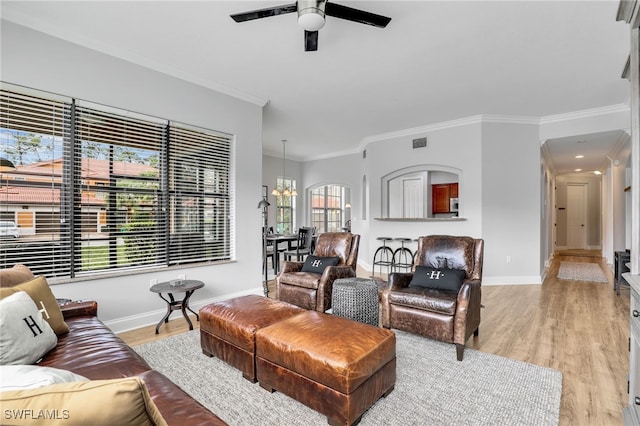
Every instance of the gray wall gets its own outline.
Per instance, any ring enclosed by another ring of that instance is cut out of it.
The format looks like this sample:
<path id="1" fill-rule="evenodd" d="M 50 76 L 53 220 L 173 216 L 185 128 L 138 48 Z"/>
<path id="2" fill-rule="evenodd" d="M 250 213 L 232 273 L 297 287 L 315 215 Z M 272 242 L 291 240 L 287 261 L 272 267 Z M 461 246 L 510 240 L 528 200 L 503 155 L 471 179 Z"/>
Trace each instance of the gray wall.
<path id="1" fill-rule="evenodd" d="M 209 301 L 249 292 L 261 292 L 261 216 L 256 207 L 261 195 L 262 145 L 262 108 L 257 106 L 157 72 L 14 24 L 3 21 L 1 31 L 2 81 L 22 85 L 124 109 L 179 121 L 235 135 L 235 162 L 234 167 L 236 200 L 233 208 L 236 222 L 235 237 L 236 261 L 222 264 L 126 275 L 121 277 L 86 281 L 79 280 L 52 285 L 56 297 L 97 300 L 99 304 L 99 317 L 116 331 L 133 328 L 157 322 L 166 308 L 158 296 L 148 291 L 150 279 L 167 280 L 177 277 L 178 273 L 185 274 L 188 279 L 199 279 L 205 282 L 205 288 L 197 291 L 191 299 L 194 310 Z"/>
<path id="2" fill-rule="evenodd" d="M 482 128 L 482 234 L 486 245 L 485 252 L 484 275 L 490 277 L 502 277 L 497 281 L 507 284 L 511 281 L 516 283 L 524 277 L 539 277 L 543 275 L 539 260 L 540 254 L 540 146 L 537 125 L 523 124 L 485 123 Z"/>
<path id="3" fill-rule="evenodd" d="M 485 239 L 484 283 L 524 284 L 541 282 L 540 251 L 540 149 L 537 124 L 481 123 L 477 119 L 449 126 L 443 125 L 431 131 L 414 135 L 390 136 L 366 144 L 367 156 L 363 160 L 362 153 L 301 163 L 305 197 L 299 199 L 298 208 L 308 218 L 308 201 L 306 190 L 317 184 L 338 183 L 351 187 L 352 217 L 352 231 L 362 235 L 359 257 L 359 264 L 371 271 L 372 256 L 380 243 L 375 237 L 384 236 L 416 238 L 423 235 L 436 234 L 467 235 Z M 382 183 L 385 177 L 399 170 L 421 167 L 431 169 L 439 167 L 459 170 L 460 194 L 460 215 L 464 221 L 421 221 L 409 222 L 376 220 L 383 216 Z M 429 143 L 428 148 L 414 150 L 410 144 L 413 138 L 427 136 Z M 369 202 L 363 206 L 362 187 L 363 176 L 366 176 L 368 190 L 364 198 Z M 366 219 L 362 219 L 362 209 L 367 209 Z M 271 160 L 265 155 L 265 165 Z M 511 256 L 511 261 L 507 263 L 506 256 Z M 416 248 L 413 242 L 409 248 Z M 510 161 L 515 157 L 519 162 Z"/>

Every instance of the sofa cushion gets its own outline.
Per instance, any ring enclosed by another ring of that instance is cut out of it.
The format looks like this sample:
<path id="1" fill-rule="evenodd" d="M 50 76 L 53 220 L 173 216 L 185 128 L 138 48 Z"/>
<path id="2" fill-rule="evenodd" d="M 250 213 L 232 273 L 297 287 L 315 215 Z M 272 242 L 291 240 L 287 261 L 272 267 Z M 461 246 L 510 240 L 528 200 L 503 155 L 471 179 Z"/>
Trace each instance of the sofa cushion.
<path id="1" fill-rule="evenodd" d="M 35 365 L 2 365 L 0 368 L 0 392 L 18 390 L 31 389 L 55 384 L 82 381 L 87 381 L 87 378 L 66 370 Z"/>
<path id="2" fill-rule="evenodd" d="M 65 322 L 59 306 L 44 277 L 40 276 L 34 279 L 12 287 L 6 288 L 0 288 L 0 299 L 4 298 L 19 291 L 24 291 L 32 298 L 40 310 L 44 309 L 43 314 L 44 319 L 47 321 L 55 333 L 59 336 L 67 333 L 70 330 Z"/>
<path id="3" fill-rule="evenodd" d="M 300 287 L 309 289 L 314 290 L 318 289 L 322 275 L 314 273 L 308 272 L 288 272 L 282 274 L 280 279 L 281 283 L 288 285 Z"/>
<path id="4" fill-rule="evenodd" d="M 437 289 L 458 292 L 464 281 L 466 274 L 464 270 L 454 269 L 441 269 L 424 266 L 417 266 L 412 279 L 408 287 L 415 287 Z"/>
<path id="5" fill-rule="evenodd" d="M 322 274 L 327 266 L 334 266 L 338 265 L 339 261 L 339 257 L 322 257 L 311 255 L 306 258 L 306 259 L 302 267 L 301 272 L 309 272 L 313 273 Z"/>
<path id="6" fill-rule="evenodd" d="M 0 287 L 11 287 L 15 285 L 20 284 L 24 282 L 29 281 L 35 278 L 33 274 L 30 269 L 26 266 L 22 264 L 15 264 L 12 268 L 0 269 Z"/>
<path id="7" fill-rule="evenodd" d="M 89 425 L 96 426 L 129 425 L 150 426 L 167 424 L 152 400 L 142 380 L 136 377 L 131 378 L 77 382 L 52 385 L 35 389 L 4 392 L 0 394 L 0 404 L 3 410 L 3 419 L 14 425 L 81 426 Z"/>
<path id="8" fill-rule="evenodd" d="M 419 287 L 408 287 L 400 290 L 390 290 L 388 297 L 389 303 L 393 305 L 399 305 L 407 307 L 451 316 L 455 315 L 457 303 L 457 294 L 453 292 Z"/>
<path id="9" fill-rule="evenodd" d="M 70 331 L 67 335 L 59 337 L 57 346 L 41 361 L 40 365 L 68 370 L 86 377 L 92 380 L 111 379 L 113 378 L 135 376 L 152 368 L 144 360 L 96 317 L 83 316 L 67 319 Z"/>
<path id="10" fill-rule="evenodd" d="M 39 360 L 57 344 L 57 337 L 47 322 L 43 318 L 35 303 L 27 293 L 22 290 L 0 300 L 0 365 L 32 364 Z"/>
<path id="11" fill-rule="evenodd" d="M 137 376 L 143 379 L 149 393 L 167 423 L 173 425 L 226 425 L 223 421 L 187 394 L 167 378 L 150 367 L 145 360 L 141 357 L 97 318 L 93 316 L 78 316 L 66 319 L 71 332 L 58 338 L 58 345 L 44 357 L 39 365 L 68 370 L 94 380 L 101 380 Z"/>

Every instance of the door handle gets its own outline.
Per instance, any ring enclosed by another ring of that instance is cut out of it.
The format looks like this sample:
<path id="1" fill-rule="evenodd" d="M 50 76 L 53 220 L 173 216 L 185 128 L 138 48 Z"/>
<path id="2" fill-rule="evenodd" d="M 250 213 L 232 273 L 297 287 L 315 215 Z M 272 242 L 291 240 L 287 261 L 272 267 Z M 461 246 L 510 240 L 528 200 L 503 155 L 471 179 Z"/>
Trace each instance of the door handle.
<path id="1" fill-rule="evenodd" d="M 634 401 L 636 405 L 640 405 L 640 397 L 635 397 Z"/>
<path id="2" fill-rule="evenodd" d="M 633 310 L 632 314 L 634 318 L 635 316 L 636 318 L 640 316 L 640 311 L 636 310 Z"/>

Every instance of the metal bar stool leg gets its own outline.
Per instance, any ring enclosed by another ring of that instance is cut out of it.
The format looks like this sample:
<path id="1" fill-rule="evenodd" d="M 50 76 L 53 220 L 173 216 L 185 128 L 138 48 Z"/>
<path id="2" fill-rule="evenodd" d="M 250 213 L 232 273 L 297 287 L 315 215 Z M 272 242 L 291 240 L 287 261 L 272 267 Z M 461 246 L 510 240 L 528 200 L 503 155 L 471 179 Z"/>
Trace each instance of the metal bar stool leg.
<path id="1" fill-rule="evenodd" d="M 396 238 L 393 240 L 401 242 L 401 246 L 394 251 L 393 256 L 393 268 L 394 272 L 410 272 L 413 264 L 413 254 L 411 250 L 407 247 L 405 247 L 405 242 L 409 242 L 413 241 L 409 238 Z"/>
<path id="2" fill-rule="evenodd" d="M 378 237 L 377 240 L 382 241 L 382 246 L 378 247 L 374 254 L 373 262 L 373 266 L 372 277 L 376 276 L 375 275 L 375 269 L 377 264 L 380 268 L 380 276 L 382 276 L 382 267 L 385 266 L 387 267 L 387 276 L 392 269 L 393 261 L 393 250 L 385 244 L 388 241 L 392 241 L 394 238 L 386 237 Z"/>

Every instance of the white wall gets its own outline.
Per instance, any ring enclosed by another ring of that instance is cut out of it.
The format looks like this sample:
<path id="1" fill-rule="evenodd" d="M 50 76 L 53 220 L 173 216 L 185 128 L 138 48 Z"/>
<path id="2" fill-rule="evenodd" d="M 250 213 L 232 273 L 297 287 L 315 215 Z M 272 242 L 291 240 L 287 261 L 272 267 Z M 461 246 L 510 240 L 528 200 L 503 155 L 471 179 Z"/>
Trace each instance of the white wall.
<path id="1" fill-rule="evenodd" d="M 420 236 L 434 234 L 468 235 L 477 238 L 482 236 L 482 219 L 481 155 L 481 126 L 477 123 L 469 123 L 450 127 L 446 126 L 424 133 L 385 138 L 367 145 L 367 157 L 362 163 L 362 174 L 366 174 L 370 189 L 368 219 L 363 224 L 363 231 L 368 237 L 361 243 L 360 254 L 360 263 L 370 271 L 374 252 L 381 243 L 375 239 L 381 236 L 393 237 L 416 238 Z M 434 169 L 434 166 L 443 166 L 447 168 L 460 170 L 459 179 L 460 216 L 467 219 L 463 221 L 384 221 L 375 219 L 383 217 L 383 201 L 381 184 L 386 176 L 400 169 L 413 168 Z M 425 136 L 428 140 L 428 148 L 412 149 L 412 139 Z M 416 250 L 416 243 L 411 243 L 408 248 Z"/>
<path id="2" fill-rule="evenodd" d="M 204 280 L 206 287 L 193 294 L 192 305 L 194 310 L 211 300 L 249 292 L 261 292 L 261 214 L 256 207 L 261 195 L 262 174 L 262 111 L 260 107 L 107 55 L 4 21 L 1 30 L 2 47 L 1 56 L 3 81 L 186 123 L 220 131 L 235 135 L 235 220 L 236 262 L 224 264 L 137 274 L 130 274 L 121 277 L 52 285 L 55 296 L 76 299 L 96 299 L 99 304 L 99 317 L 116 331 L 152 324 L 159 320 L 166 308 L 158 296 L 148 291 L 149 279 L 168 280 L 183 272 L 188 279 Z"/>
<path id="3" fill-rule="evenodd" d="M 367 270 L 371 270 L 372 257 L 380 242 L 375 239 L 380 236 L 415 238 L 423 235 L 436 234 L 466 235 L 485 239 L 484 283 L 528 284 L 541 282 L 540 241 L 540 190 L 539 185 L 540 149 L 537 125 L 521 124 L 482 123 L 478 120 L 469 120 L 450 126 L 444 125 L 424 133 L 383 138 L 366 144 L 367 155 L 365 159 L 359 154 L 302 163 L 302 170 L 305 189 L 319 183 L 338 183 L 352 187 L 352 231 L 362 235 L 358 262 Z M 434 166 L 459 170 L 460 212 L 463 221 L 395 221 L 375 220 L 383 216 L 382 197 L 382 182 L 386 176 L 400 169 L 429 168 Z M 428 148 L 412 149 L 412 138 L 426 136 L 430 142 Z M 363 176 L 367 176 L 369 206 L 362 206 Z M 363 207 L 367 209 L 366 220 L 361 220 Z M 515 156 L 520 160 L 516 163 L 508 160 Z M 416 249 L 416 243 L 410 243 L 409 248 Z M 507 255 L 511 256 L 511 263 L 505 261 Z"/>
<path id="4" fill-rule="evenodd" d="M 482 175 L 482 236 L 485 240 L 483 282 L 499 284 L 521 284 L 540 283 L 544 271 L 540 261 L 540 157 L 539 128 L 534 124 L 487 123 L 482 124 Z"/>

